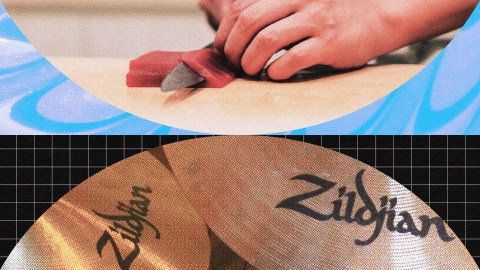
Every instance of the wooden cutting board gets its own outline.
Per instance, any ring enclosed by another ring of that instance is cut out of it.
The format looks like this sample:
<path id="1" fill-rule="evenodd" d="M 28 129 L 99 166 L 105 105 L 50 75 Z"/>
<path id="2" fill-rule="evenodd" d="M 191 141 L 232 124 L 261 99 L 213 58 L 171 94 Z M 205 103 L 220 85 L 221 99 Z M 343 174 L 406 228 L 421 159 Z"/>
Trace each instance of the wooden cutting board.
<path id="1" fill-rule="evenodd" d="M 201 132 L 219 134 L 264 134 L 292 130 L 315 125 L 340 117 L 357 110 L 385 96 L 419 72 L 425 66 L 421 65 L 395 65 L 371 66 L 358 70 L 302 82 L 272 82 L 237 79 L 225 88 L 219 89 L 186 89 L 168 93 L 161 92 L 159 88 L 128 88 L 125 84 L 125 76 L 128 71 L 129 59 L 91 58 L 63 58 L 53 57 L 48 59 L 61 71 L 73 81 L 97 97 L 121 109 L 148 120 L 177 128 Z"/>

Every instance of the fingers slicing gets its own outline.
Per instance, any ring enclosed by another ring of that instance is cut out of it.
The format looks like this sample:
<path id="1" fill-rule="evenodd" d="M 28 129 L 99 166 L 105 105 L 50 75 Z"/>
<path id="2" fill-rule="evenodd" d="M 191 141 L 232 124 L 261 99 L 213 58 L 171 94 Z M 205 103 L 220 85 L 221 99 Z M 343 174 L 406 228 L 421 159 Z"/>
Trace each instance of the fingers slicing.
<path id="1" fill-rule="evenodd" d="M 262 0 L 248 7 L 240 13 L 224 44 L 224 50 L 227 57 L 235 66 L 240 66 L 240 60 L 248 45 L 257 34 L 271 25 L 291 15 L 295 11 L 295 7 L 292 3 L 292 1 L 279 0 L 275 1 L 275 7 L 272 11 L 272 0 Z M 279 35 L 282 29 L 278 29 L 278 33 Z"/>
<path id="2" fill-rule="evenodd" d="M 223 50 L 226 40 L 235 24 L 241 12 L 248 7 L 255 3 L 259 0 L 242 0 L 240 1 L 236 1 L 233 3 L 220 24 L 215 37 L 214 43 L 215 47 L 218 51 L 223 52 Z"/>
<path id="3" fill-rule="evenodd" d="M 268 68 L 268 74 L 271 79 L 276 80 L 284 80 L 289 78 L 302 69 L 318 64 L 324 64 L 328 56 L 322 43 L 322 41 L 317 38 L 311 38 L 296 45 L 290 49 L 283 55 L 271 64 Z"/>
<path id="4" fill-rule="evenodd" d="M 254 75 L 261 71 L 272 56 L 284 48 L 310 37 L 311 33 L 311 30 L 309 26 L 299 23 L 302 14 L 296 13 L 270 25 L 259 32 L 248 46 L 241 60 L 242 67 L 247 74 Z"/>

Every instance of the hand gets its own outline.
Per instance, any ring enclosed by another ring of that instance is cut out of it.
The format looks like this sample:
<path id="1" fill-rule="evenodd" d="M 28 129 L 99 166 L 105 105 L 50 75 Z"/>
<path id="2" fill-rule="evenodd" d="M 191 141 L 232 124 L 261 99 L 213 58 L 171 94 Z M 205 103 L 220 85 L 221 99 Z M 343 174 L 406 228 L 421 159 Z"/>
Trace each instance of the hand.
<path id="1" fill-rule="evenodd" d="M 364 65 L 370 60 L 416 41 L 423 40 L 454 29 L 462 25 L 473 10 L 478 0 L 447 1 L 443 0 L 406 0 L 402 1 L 392 0 L 368 0 L 356 1 L 334 0 L 236 0 L 223 15 L 215 40 L 215 46 L 217 50 L 224 53 L 230 62 L 250 75 L 258 74 L 273 55 L 284 48 L 288 48 L 287 52 L 269 66 L 267 71 L 270 78 L 277 80 L 287 79 L 300 70 L 316 64 L 328 65 L 337 68 L 351 68 Z"/>
<path id="2" fill-rule="evenodd" d="M 384 51 L 381 47 L 382 39 L 388 38 L 384 33 L 383 6 L 372 0 L 356 1 L 332 0 L 237 0 L 223 19 L 215 39 L 216 50 L 223 51 L 232 64 L 243 69 L 247 74 L 252 75 L 259 73 L 274 54 L 283 49 L 292 46 L 286 53 L 270 65 L 268 69 L 268 76 L 275 80 L 287 79 L 300 70 L 316 64 L 323 64 L 338 68 L 350 68 L 363 65 Z"/>

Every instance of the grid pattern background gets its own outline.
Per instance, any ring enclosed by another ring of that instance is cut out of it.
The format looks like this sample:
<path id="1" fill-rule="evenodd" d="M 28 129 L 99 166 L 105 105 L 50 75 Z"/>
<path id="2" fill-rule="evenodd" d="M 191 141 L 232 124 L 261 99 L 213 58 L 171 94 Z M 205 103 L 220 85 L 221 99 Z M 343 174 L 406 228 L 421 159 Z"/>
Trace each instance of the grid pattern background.
<path id="1" fill-rule="evenodd" d="M 0 229 L 0 264 L 1 266 L 15 245 L 37 218 L 41 216 L 51 205 L 66 193 L 84 180 L 108 166 L 137 153 L 161 145 L 183 140 L 195 138 L 197 136 L 0 136 Z M 428 204 L 445 220 L 463 242 L 480 265 L 480 136 L 279 136 L 327 147 L 358 159 L 378 169 L 407 187 Z"/>

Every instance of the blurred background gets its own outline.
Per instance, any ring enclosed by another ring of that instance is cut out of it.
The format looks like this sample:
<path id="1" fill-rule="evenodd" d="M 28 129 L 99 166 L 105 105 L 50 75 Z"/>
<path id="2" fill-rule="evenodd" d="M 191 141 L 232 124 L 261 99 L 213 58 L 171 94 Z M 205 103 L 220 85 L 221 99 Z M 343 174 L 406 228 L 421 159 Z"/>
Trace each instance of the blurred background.
<path id="1" fill-rule="evenodd" d="M 1 0 L 11 16 L 30 41 L 46 56 L 95 57 L 110 57 L 133 58 L 152 50 L 177 50 L 182 51 L 202 48 L 213 41 L 214 31 L 210 28 L 202 11 L 198 8 L 197 0 Z M 452 32 L 429 41 L 418 43 L 377 59 L 372 63 L 402 63 L 419 64 L 426 63 L 438 54 L 449 42 L 456 33 Z"/>
<path id="2" fill-rule="evenodd" d="M 152 50 L 188 50 L 199 49 L 213 41 L 214 31 L 210 28 L 202 11 L 198 8 L 196 0 L 1 0 L 13 19 L 31 42 L 46 56 L 110 57 L 135 57 Z"/>

